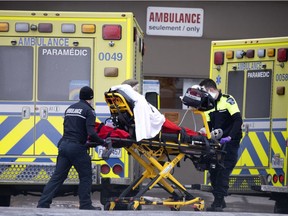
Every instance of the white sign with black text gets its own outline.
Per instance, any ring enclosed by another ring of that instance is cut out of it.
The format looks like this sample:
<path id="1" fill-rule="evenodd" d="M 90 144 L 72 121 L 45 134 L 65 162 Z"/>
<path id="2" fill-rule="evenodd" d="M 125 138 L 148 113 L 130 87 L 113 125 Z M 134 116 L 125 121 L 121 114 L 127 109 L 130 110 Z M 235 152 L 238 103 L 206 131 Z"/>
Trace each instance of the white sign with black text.
<path id="1" fill-rule="evenodd" d="M 197 8 L 183 8 L 161 7 L 147 7 L 147 14 L 146 33 L 149 35 L 177 36 L 198 37 L 202 37 L 203 33 L 203 29 L 204 13 L 203 9 Z"/>

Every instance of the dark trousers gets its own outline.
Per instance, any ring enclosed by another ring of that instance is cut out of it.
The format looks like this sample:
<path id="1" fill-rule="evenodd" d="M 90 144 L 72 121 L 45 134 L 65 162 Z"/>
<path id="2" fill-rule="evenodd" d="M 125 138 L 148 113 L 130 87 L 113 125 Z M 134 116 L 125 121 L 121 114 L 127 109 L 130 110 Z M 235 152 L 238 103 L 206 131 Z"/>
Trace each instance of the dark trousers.
<path id="1" fill-rule="evenodd" d="M 45 187 L 42 194 L 37 207 L 49 208 L 53 198 L 67 177 L 69 171 L 73 164 L 79 176 L 79 182 L 78 193 L 80 204 L 80 208 L 86 208 L 92 206 L 91 195 L 92 175 L 91 158 L 87 152 L 87 148 L 79 143 L 63 139 L 59 144 L 58 149 L 58 154 L 56 166 L 54 173 Z"/>
<path id="2" fill-rule="evenodd" d="M 233 170 L 237 162 L 238 158 L 239 141 L 231 141 L 228 143 L 226 143 L 225 148 L 224 150 L 227 152 L 224 159 L 223 164 L 224 162 L 224 168 L 218 165 L 213 169 L 209 169 L 211 184 L 213 188 L 212 194 L 213 192 L 214 197 L 223 197 L 228 195 L 229 183 L 229 177 Z"/>

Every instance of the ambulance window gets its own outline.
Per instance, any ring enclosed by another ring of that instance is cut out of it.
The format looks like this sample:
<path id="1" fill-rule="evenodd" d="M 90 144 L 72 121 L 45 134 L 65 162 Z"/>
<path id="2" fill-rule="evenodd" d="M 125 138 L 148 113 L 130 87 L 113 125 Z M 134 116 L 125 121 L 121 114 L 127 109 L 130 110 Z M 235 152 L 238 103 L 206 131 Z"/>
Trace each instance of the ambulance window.
<path id="1" fill-rule="evenodd" d="M 39 50 L 38 80 L 38 100 L 45 101 L 65 101 L 69 100 L 69 93 L 71 90 L 71 82 L 78 80 L 86 80 L 88 85 L 90 81 L 91 61 L 91 52 L 90 48 L 76 47 L 78 48 L 58 47 L 40 47 Z"/>
<path id="2" fill-rule="evenodd" d="M 244 83 L 244 71 L 232 71 L 228 73 L 228 88 L 227 93 L 233 96 L 235 99 L 237 103 L 241 113 L 242 113 L 243 109 L 243 101 Z"/>
<path id="3" fill-rule="evenodd" d="M 1 46 L 0 49 L 0 100 L 32 100 L 33 90 L 33 83 L 32 85 L 33 79 L 33 47 L 21 47 Z"/>
<path id="4" fill-rule="evenodd" d="M 248 118 L 268 118 L 270 115 L 270 111 L 271 89 L 271 76 L 272 72 L 271 70 L 267 70 L 263 71 L 256 70 L 254 71 L 247 71 L 247 79 L 246 96 L 245 117 Z"/>

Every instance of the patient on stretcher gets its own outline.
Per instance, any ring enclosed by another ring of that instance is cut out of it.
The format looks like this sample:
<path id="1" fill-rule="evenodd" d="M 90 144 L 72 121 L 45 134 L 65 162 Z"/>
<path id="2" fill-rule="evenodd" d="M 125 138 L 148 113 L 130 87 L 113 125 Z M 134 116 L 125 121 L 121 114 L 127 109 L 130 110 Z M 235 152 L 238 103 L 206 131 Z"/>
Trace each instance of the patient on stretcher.
<path id="1" fill-rule="evenodd" d="M 148 139 L 159 138 L 159 133 L 161 132 L 163 140 L 164 135 L 169 138 L 168 134 L 173 135 L 169 137 L 174 141 L 189 142 L 191 141 L 190 137 L 194 136 L 198 136 L 201 134 L 186 127 L 180 127 L 164 117 L 164 115 L 159 112 L 159 110 L 149 103 L 147 101 L 144 96 L 135 91 L 131 85 L 125 84 L 115 86 L 111 87 L 109 91 L 111 93 L 118 93 L 123 96 L 129 107 L 133 112 L 132 116 L 127 116 L 125 111 L 117 110 L 116 117 L 117 115 L 117 119 L 121 118 L 122 124 L 127 122 L 128 126 L 127 127 L 123 127 L 116 122 L 114 124 L 118 126 L 117 129 L 123 129 L 130 134 L 130 138 L 134 139 L 138 142 L 144 139 Z M 113 103 L 112 98 L 106 98 L 108 105 Z M 102 134 L 100 130 L 98 131 L 100 138 Z M 129 131 L 129 127 L 133 129 Z M 126 139 L 127 137 L 121 137 Z M 113 112 L 112 117 L 113 119 Z"/>

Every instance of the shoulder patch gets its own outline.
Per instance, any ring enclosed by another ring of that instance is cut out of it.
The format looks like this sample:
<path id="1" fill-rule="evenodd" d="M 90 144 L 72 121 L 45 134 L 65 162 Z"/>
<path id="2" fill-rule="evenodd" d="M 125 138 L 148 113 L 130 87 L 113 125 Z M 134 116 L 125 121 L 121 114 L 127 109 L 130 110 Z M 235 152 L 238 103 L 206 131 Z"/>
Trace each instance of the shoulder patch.
<path id="1" fill-rule="evenodd" d="M 235 104 L 235 100 L 233 98 L 229 97 L 226 101 L 228 103 L 232 105 Z"/>

